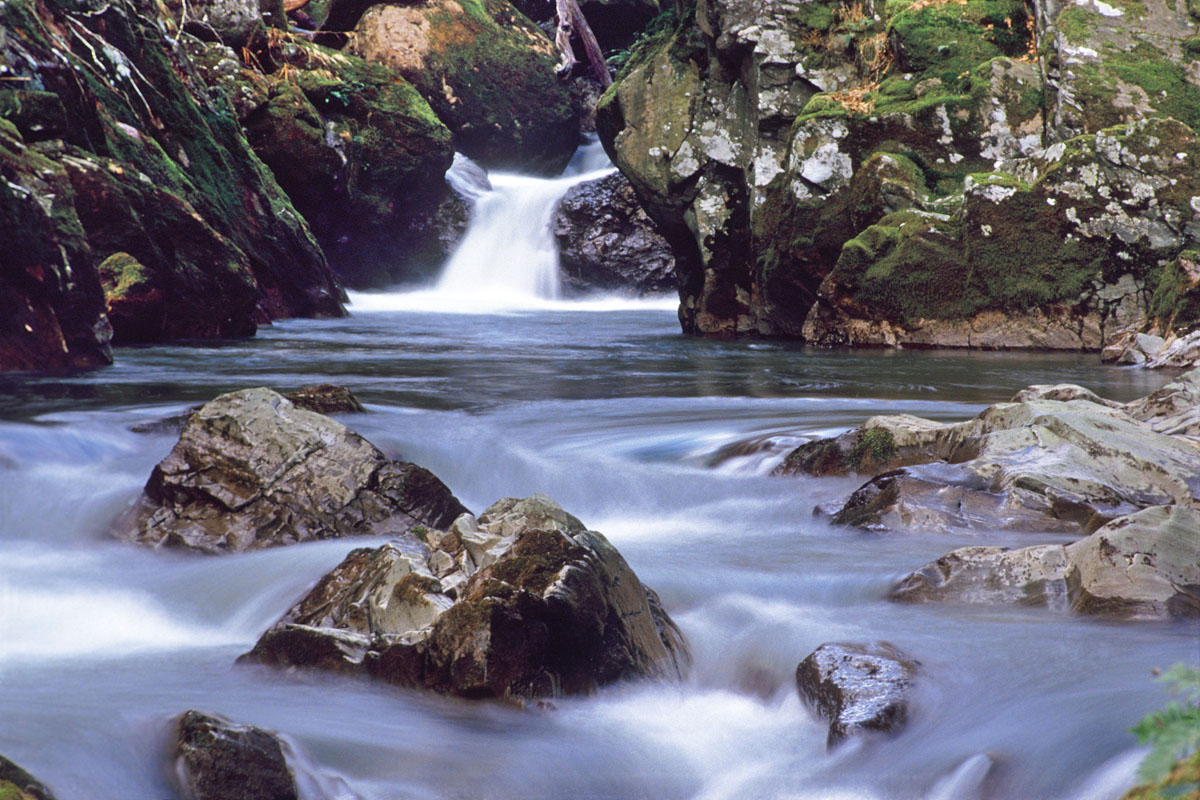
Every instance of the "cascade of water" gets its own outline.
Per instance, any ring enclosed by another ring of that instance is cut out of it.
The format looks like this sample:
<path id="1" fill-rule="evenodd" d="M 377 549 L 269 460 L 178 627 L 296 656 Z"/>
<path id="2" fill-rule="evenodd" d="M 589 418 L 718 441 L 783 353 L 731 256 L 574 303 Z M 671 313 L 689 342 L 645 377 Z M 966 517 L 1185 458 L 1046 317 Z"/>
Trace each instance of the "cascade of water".
<path id="1" fill-rule="evenodd" d="M 437 286 L 437 291 L 464 299 L 519 306 L 532 301 L 558 299 L 560 291 L 558 251 L 550 226 L 553 211 L 558 201 L 572 185 L 607 174 L 612 168 L 597 141 L 583 145 L 562 176 L 548 179 L 508 174 L 489 175 L 491 191 L 479 191 L 478 180 L 470 186 L 476 198 L 471 222 L 460 245 L 449 261 Z M 457 174 L 452 180 L 462 180 Z"/>

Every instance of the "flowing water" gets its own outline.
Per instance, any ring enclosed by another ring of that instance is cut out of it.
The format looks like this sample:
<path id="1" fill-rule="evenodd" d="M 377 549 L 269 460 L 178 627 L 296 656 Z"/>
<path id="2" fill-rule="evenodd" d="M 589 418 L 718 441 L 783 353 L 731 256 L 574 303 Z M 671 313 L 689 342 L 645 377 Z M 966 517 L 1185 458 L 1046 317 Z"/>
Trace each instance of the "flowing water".
<path id="1" fill-rule="evenodd" d="M 281 322 L 252 340 L 122 349 L 114 367 L 78 375 L 0 377 L 0 751 L 33 771 L 64 800 L 170 798 L 169 719 L 190 707 L 281 731 L 291 746 L 309 798 L 873 798 L 1098 800 L 1120 796 L 1141 756 L 1127 727 L 1167 699 L 1151 668 L 1200 658 L 1196 626 L 1115 624 L 1032 608 L 891 605 L 884 595 L 899 576 L 958 546 L 1050 542 L 1053 537 L 1025 534 L 870 535 L 814 522 L 812 508 L 852 490 L 854 480 L 768 477 L 765 472 L 797 441 L 846 428 L 875 413 L 906 412 L 941 420 L 961 419 L 1031 383 L 1074 381 L 1121 400 L 1155 389 L 1168 375 L 1098 366 L 1095 356 L 948 352 L 828 351 L 781 343 L 701 341 L 680 336 L 671 302 L 607 300 L 568 304 L 546 298 L 449 304 L 444 288 L 434 293 L 357 295 L 348 319 Z M 442 698 L 361 681 L 233 665 L 234 658 L 350 549 L 378 540 L 330 541 L 220 558 L 151 551 L 111 540 L 106 527 L 130 503 L 178 434 L 144 426 L 231 389 L 262 385 L 288 390 L 322 380 L 350 385 L 371 412 L 343 419 L 387 452 L 428 466 L 477 512 L 499 497 L 545 492 L 613 541 L 678 622 L 694 650 L 694 665 L 682 684 L 647 682 L 614 687 L 541 713 Z M 922 674 L 909 724 L 902 732 L 825 752 L 825 728 L 799 703 L 792 678 L 797 662 L 823 642 L 887 639 L 921 660 Z"/>

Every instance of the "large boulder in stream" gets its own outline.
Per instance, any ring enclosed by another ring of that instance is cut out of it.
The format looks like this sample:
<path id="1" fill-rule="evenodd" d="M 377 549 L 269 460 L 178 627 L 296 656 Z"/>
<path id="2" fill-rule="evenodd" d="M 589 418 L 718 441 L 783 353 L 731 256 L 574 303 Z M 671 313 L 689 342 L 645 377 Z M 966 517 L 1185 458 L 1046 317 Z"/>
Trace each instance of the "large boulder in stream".
<path id="1" fill-rule="evenodd" d="M 894 731 L 906 724 L 911 694 L 919 664 L 887 641 L 867 644 L 843 643 L 824 643 L 801 662 L 796 670 L 796 681 L 800 697 L 829 722 L 828 746 L 833 746 L 849 736 L 866 731 Z"/>
<path id="2" fill-rule="evenodd" d="M 279 620 L 241 660 L 285 667 L 305 667 L 372 676 L 394 684 L 472 698 L 524 699 L 585 693 L 615 681 L 645 676 L 678 677 L 688 658 L 684 640 L 652 590 L 644 586 L 611 544 L 545 496 L 499 500 L 477 518 L 463 514 L 446 531 L 421 531 L 428 548 L 419 550 L 393 542 L 379 548 L 355 550 Z"/>
<path id="3" fill-rule="evenodd" d="M 574 291 L 581 292 L 598 290 L 635 292 L 641 294 L 672 292 L 676 289 L 673 255 L 669 246 L 658 232 L 653 222 L 642 209 L 628 180 L 618 173 L 572 186 L 559 202 L 552 218 L 551 227 L 559 247 L 560 272 L 564 285 Z"/>
<path id="4" fill-rule="evenodd" d="M 1124 405 L 1107 401 L 1083 388 L 1069 385 L 1029 387 L 1008 403 L 994 404 L 966 423 L 944 424 L 907 416 L 877 417 L 842 436 L 801 446 L 784 460 L 781 470 L 827 474 L 853 470 L 877 474 L 843 502 L 825 510 L 835 522 L 876 530 L 1001 529 L 1090 533 L 1111 520 L 1151 506 L 1171 504 L 1200 509 L 1200 369 L 1184 375 L 1148 397 Z"/>
<path id="5" fill-rule="evenodd" d="M 1200 510 L 1176 505 L 1154 507 L 1111 521 L 1088 537 L 1068 545 L 1047 544 L 1012 550 L 998 547 L 970 547 L 956 550 L 904 578 L 891 592 L 892 599 L 911 602 L 1008 603 L 1043 606 L 1085 614 L 1137 619 L 1200 618 Z"/>
<path id="6" fill-rule="evenodd" d="M 0 797 L 4 800 L 55 800 L 54 795 L 28 772 L 4 756 L 0 756 Z"/>
<path id="7" fill-rule="evenodd" d="M 223 394 L 190 415 L 171 454 L 156 466 L 136 506 L 117 524 L 116 535 L 141 543 L 211 553 L 233 553 L 318 539 L 355 535 L 400 535 L 415 525 L 444 527 L 466 510 L 437 476 L 414 464 L 391 460 L 373 445 L 335 420 L 301 408 L 270 389 L 258 388 Z"/>
<path id="8" fill-rule="evenodd" d="M 192 800 L 297 800 L 299 796 L 294 775 L 286 759 L 284 745 L 274 733 L 252 726 L 236 724 L 226 719 L 192 710 L 181 715 L 177 721 L 174 754 L 174 775 L 183 796 Z"/>

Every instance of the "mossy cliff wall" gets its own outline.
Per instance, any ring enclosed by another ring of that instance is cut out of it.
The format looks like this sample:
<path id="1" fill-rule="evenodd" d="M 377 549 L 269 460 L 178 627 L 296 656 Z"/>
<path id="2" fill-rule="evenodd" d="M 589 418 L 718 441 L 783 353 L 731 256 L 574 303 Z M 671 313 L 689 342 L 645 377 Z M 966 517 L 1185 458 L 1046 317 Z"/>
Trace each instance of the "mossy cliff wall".
<path id="1" fill-rule="evenodd" d="M 9 165 L 1 191 L 7 204 L 49 208 L 50 224 L 39 234 L 44 245 L 15 253 L 7 245 L 0 257 L 6 281 L 27 286 L 4 297 L 27 298 L 26 308 L 48 321 L 32 327 L 39 336 L 53 338 L 51 324 L 32 295 L 64 292 L 71 299 L 56 316 L 65 346 L 64 356 L 0 358 L 0 368 L 100 363 L 108 357 L 100 340 L 106 327 L 95 264 L 117 252 L 130 253 L 145 267 L 163 298 L 163 314 L 156 330 L 116 328 L 116 341 L 249 334 L 260 322 L 284 315 L 340 315 L 340 290 L 308 228 L 270 172 L 251 150 L 238 123 L 219 100 L 210 97 L 176 40 L 167 36 L 153 4 L 131 1 L 45 0 L 0 3 L 0 68 L 6 81 L 0 95 L 0 117 L 6 119 Z M 56 191 L 11 177 L 39 171 L 65 176 L 71 191 Z M 90 337 L 79 332 L 89 328 L 99 332 Z"/>
<path id="2" fill-rule="evenodd" d="M 1200 49 L 1192 46 L 1196 24 L 1183 3 L 1025 3 L 1015 0 L 746 3 L 742 0 L 699 0 L 694 9 L 680 8 L 677 26 L 642 42 L 620 80 L 601 102 L 601 130 L 605 143 L 677 250 L 682 281 L 680 317 L 687 333 L 802 337 L 828 344 L 902 344 L 1093 349 L 1119 328 L 1180 329 L 1195 285 L 1178 260 L 1200 233 L 1200 187 L 1195 180 L 1193 131 L 1200 122 Z M 1174 286 L 1173 312 L 1162 312 L 1168 288 Z"/>

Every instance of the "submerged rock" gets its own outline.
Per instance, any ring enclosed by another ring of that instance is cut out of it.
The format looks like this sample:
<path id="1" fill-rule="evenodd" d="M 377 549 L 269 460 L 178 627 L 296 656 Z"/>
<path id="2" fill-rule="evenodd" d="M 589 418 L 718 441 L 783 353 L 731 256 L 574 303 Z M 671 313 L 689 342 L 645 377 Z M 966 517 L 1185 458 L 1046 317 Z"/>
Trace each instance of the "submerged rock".
<path id="1" fill-rule="evenodd" d="M 176 779 L 182 794 L 190 800 L 295 800 L 299 797 L 294 776 L 285 756 L 283 745 L 276 735 L 257 727 L 236 724 L 226 719 L 192 710 L 186 712 L 178 719 L 174 754 Z"/>
<path id="2" fill-rule="evenodd" d="M 849 470 L 879 473 L 843 502 L 823 510 L 837 523 L 879 530 L 1006 529 L 1089 533 L 1110 520 L 1150 506 L 1175 503 L 1200 508 L 1200 386 L 1200 369 L 1186 375 L 1148 397 L 1124 405 L 1104 400 L 1083 388 L 1068 385 L 1029 387 L 1008 403 L 994 404 L 966 423 L 942 424 L 908 416 L 878 417 L 837 438 L 808 443 L 789 454 L 776 472 L 840 473 Z"/>
<path id="3" fill-rule="evenodd" d="M 1013 550 L 997 547 L 970 547 L 956 550 L 904 578 L 891 592 L 892 599 L 913 602 L 1008 603 L 1043 606 L 1085 614 L 1137 619 L 1200 618 L 1200 510 L 1175 505 L 1154 507 L 1116 519 L 1080 541 L 1067 545 L 1041 545 Z"/>
<path id="4" fill-rule="evenodd" d="M 398 543 L 354 551 L 263 635 L 243 660 L 285 667 L 307 667 L 376 677 L 394 684 L 466 697 L 519 699 L 587 693 L 611 682 L 645 676 L 678 676 L 688 660 L 685 642 L 652 590 L 642 585 L 622 557 L 602 535 L 590 530 L 548 498 L 538 495 L 521 500 L 510 498 L 496 502 L 477 519 L 463 514 L 446 531 L 422 531 L 428 551 L 407 551 Z"/>
<path id="5" fill-rule="evenodd" d="M 328 384 L 321 384 L 306 387 L 286 395 L 287 399 L 300 408 L 322 414 L 345 413 L 365 413 L 366 409 L 353 393 L 347 387 Z"/>
<path id="6" fill-rule="evenodd" d="M 895 731 L 906 723 L 912 690 L 919 664 L 888 642 L 875 642 L 870 644 L 836 643 L 823 644 L 801 662 L 796 670 L 796 681 L 801 698 L 830 722 L 828 745 L 833 746 L 849 736 L 866 731 Z"/>
<path id="7" fill-rule="evenodd" d="M 658 233 L 653 222 L 642 209 L 627 179 L 618 173 L 574 186 L 564 195 L 555 210 L 551 226 L 559 246 L 560 273 L 564 283 L 571 290 L 581 292 L 592 290 L 631 291 L 641 294 L 670 292 L 676 289 L 673 255 L 668 244 Z"/>
<path id="8" fill-rule="evenodd" d="M 7 800 L 55 800 L 55 796 L 48 789 L 25 770 L 4 756 L 0 756 L 0 798 Z"/>
<path id="9" fill-rule="evenodd" d="M 213 553 L 230 553 L 333 537 L 355 535 L 399 535 L 415 525 L 444 526 L 466 510 L 445 485 L 427 470 L 410 463 L 393 461 L 364 439 L 329 417 L 303 410 L 270 389 L 255 388 L 222 395 L 189 415 L 175 448 L 155 468 L 136 506 L 117 524 L 117 535 L 141 543 Z"/>

